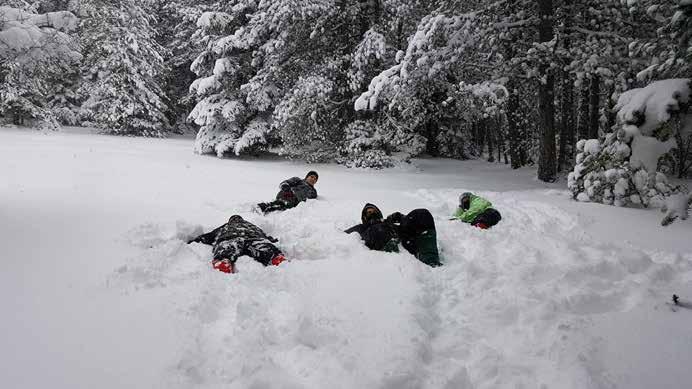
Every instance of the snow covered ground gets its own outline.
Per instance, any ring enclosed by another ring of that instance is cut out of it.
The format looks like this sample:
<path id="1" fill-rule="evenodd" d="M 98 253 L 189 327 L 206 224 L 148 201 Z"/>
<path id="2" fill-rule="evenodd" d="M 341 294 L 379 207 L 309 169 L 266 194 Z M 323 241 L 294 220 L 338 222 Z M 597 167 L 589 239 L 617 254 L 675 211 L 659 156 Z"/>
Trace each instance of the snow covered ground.
<path id="1" fill-rule="evenodd" d="M 49 133 L 2 128 L 0 134 L 0 388 L 610 388 L 690 388 L 692 378 L 692 308 L 675 308 L 668 303 L 673 293 L 692 300 L 692 221 L 684 221 L 662 229 L 658 212 L 573 202 L 563 185 L 547 185 L 533 180 L 533 170 L 512 171 L 501 165 L 443 160 L 418 160 L 415 167 L 385 171 L 365 171 L 281 161 L 225 160 L 191 154 L 192 140 L 123 138 L 91 135 L 88 131 Z M 353 236 L 340 231 L 357 223 L 364 202 L 379 204 L 385 214 L 427 206 L 435 216 L 444 266 L 431 270 L 407 254 L 371 253 Z M 237 212 L 278 238 L 291 263 L 267 269 L 244 257 L 239 261 L 240 274 L 229 276 L 210 269 L 210 246 L 184 244 L 182 238 L 218 225 Z M 250 203 L 273 198 L 279 181 L 314 168 L 320 172 L 319 199 L 280 214 L 263 217 L 250 212 Z M 495 229 L 483 231 L 448 220 L 462 191 L 475 191 L 491 200 L 505 217 Z"/>

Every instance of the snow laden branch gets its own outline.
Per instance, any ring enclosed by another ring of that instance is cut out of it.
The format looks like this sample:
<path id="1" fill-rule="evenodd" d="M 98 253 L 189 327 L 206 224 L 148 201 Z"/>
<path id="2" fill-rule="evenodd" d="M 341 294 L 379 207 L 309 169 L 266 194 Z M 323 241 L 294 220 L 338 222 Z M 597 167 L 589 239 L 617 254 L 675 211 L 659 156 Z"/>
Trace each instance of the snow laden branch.
<path id="1" fill-rule="evenodd" d="M 575 169 L 568 176 L 568 185 L 575 199 L 582 201 L 598 202 L 623 206 L 627 205 L 660 206 L 671 203 L 665 198 L 687 192 L 686 188 L 671 185 L 664 174 L 659 171 L 660 158 L 674 149 L 682 146 L 675 140 L 688 136 L 692 129 L 692 115 L 689 110 L 690 102 L 690 79 L 670 79 L 654 82 L 644 88 L 630 90 L 621 95 L 616 107 L 619 126 L 616 132 L 607 134 L 602 141 L 596 139 L 582 140 L 577 145 L 578 152 Z M 668 225 L 675 217 L 680 207 L 666 206 L 676 211 L 675 215 L 669 214 L 666 219 Z M 675 196 L 670 201 L 678 203 Z"/>

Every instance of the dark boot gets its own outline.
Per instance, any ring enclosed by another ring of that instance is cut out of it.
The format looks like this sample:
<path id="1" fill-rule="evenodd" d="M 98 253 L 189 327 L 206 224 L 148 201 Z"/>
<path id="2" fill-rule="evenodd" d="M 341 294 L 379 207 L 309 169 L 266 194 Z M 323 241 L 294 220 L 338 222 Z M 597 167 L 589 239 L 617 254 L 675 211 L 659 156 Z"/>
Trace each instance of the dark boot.
<path id="1" fill-rule="evenodd" d="M 433 267 L 441 266 L 442 264 L 439 259 L 439 255 L 436 237 L 436 231 L 432 229 L 423 232 L 416 237 L 416 244 L 418 252 L 417 251 L 416 257 L 422 262 Z"/>

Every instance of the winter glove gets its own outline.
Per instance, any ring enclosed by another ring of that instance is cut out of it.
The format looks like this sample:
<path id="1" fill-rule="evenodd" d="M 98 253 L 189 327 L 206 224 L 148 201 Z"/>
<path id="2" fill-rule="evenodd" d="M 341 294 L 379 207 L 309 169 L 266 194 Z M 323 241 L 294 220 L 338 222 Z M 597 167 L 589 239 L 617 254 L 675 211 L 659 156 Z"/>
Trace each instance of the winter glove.
<path id="1" fill-rule="evenodd" d="M 391 238 L 385 245 L 383 249 L 383 251 L 388 252 L 399 253 L 399 247 L 398 249 L 399 241 L 399 240 L 395 238 Z"/>
<path id="2" fill-rule="evenodd" d="M 279 241 L 278 239 L 273 237 L 274 236 L 267 236 L 266 239 L 273 243 L 277 243 Z"/>
<path id="3" fill-rule="evenodd" d="M 400 213 L 400 212 L 396 212 L 390 215 L 386 218 L 386 222 L 390 223 L 391 224 L 400 224 L 403 219 L 403 214 Z"/>
<path id="4" fill-rule="evenodd" d="M 290 191 L 290 185 L 286 182 L 282 182 L 280 185 L 280 190 L 283 192 Z"/>

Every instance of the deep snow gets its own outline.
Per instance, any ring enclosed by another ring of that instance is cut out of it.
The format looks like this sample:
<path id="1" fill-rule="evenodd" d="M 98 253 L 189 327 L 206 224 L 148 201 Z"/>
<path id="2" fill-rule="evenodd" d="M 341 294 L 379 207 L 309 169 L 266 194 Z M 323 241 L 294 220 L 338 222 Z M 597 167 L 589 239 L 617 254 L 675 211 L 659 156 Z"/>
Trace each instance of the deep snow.
<path id="1" fill-rule="evenodd" d="M 416 166 L 384 171 L 366 171 L 281 161 L 227 160 L 193 155 L 191 140 L 124 138 L 92 135 L 85 131 L 54 133 L 2 128 L 0 132 L 0 323 L 0 388 L 222 388 L 687 388 L 692 380 L 692 311 L 667 304 L 673 293 L 692 300 L 692 222 L 687 220 L 662 228 L 658 212 L 573 202 L 563 186 L 538 183 L 532 170 L 511 171 L 502 165 L 444 160 L 417 160 Z M 357 222 L 364 202 L 377 203 L 385 213 L 428 207 L 435 216 L 445 266 L 433 270 L 406 254 L 371 253 L 353 236 L 340 232 Z M 240 273 L 230 277 L 209 268 L 209 246 L 183 244 L 182 237 L 222 224 L 232 213 L 239 213 L 278 238 L 291 263 L 267 269 L 244 257 L 239 263 Z M 319 199 L 283 213 L 263 217 L 250 212 L 251 203 L 272 198 L 279 181 L 314 168 L 320 172 Z M 447 220 L 462 191 L 475 191 L 492 201 L 505 218 L 495 229 L 483 231 Z"/>

